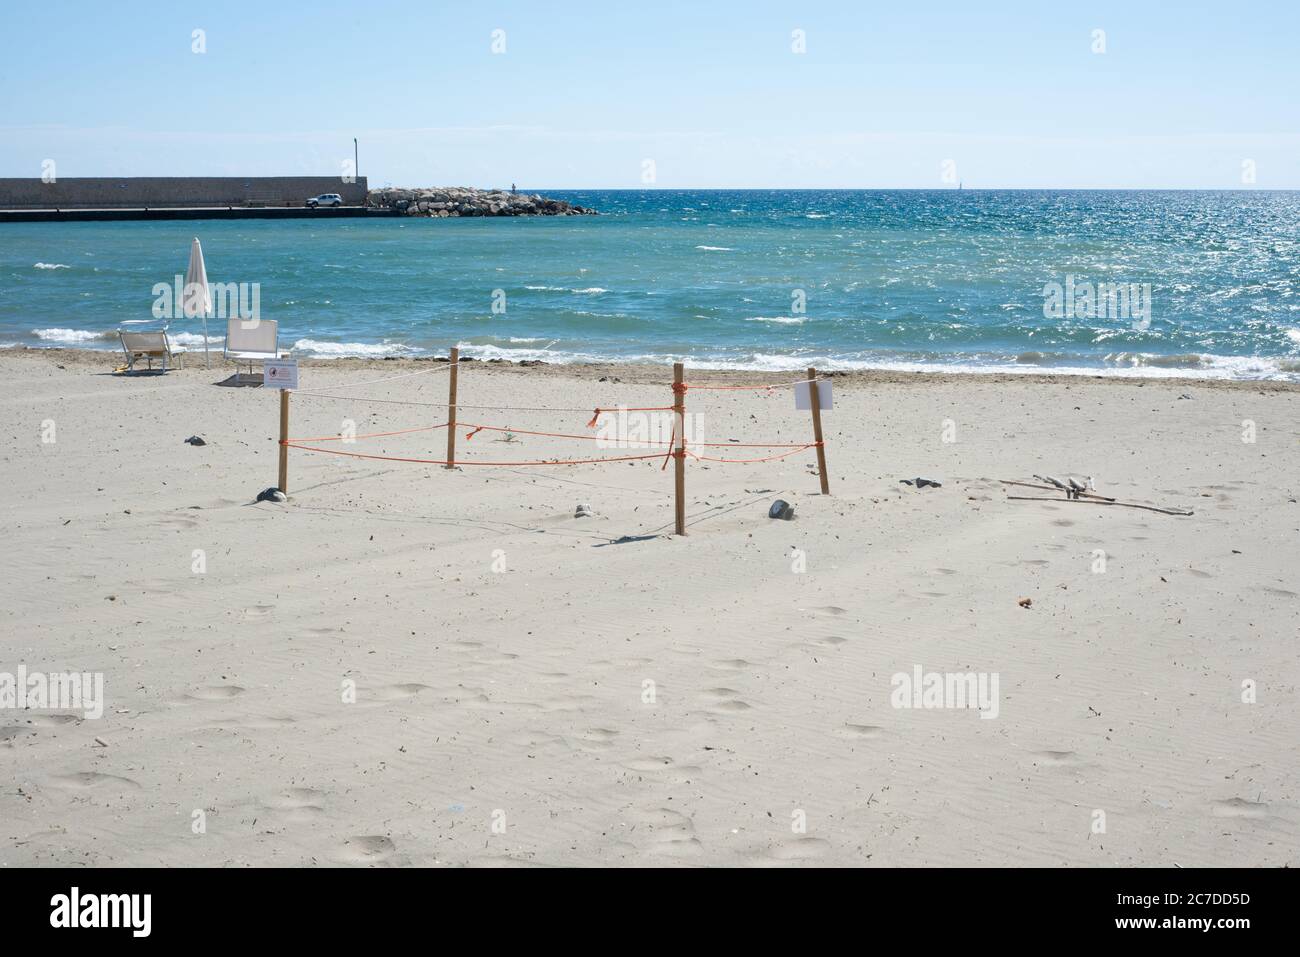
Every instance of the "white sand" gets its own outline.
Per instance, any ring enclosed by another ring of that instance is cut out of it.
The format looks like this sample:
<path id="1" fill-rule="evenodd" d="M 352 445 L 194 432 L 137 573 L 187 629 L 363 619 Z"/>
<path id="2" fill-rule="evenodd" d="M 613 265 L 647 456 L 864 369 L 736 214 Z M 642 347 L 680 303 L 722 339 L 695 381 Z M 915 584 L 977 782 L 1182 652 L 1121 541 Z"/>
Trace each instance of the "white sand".
<path id="1" fill-rule="evenodd" d="M 0 357 L 0 402 L 5 410 L 2 670 L 103 672 L 108 705 L 99 721 L 0 710 L 0 865 L 476 864 L 1276 865 L 1300 863 L 1300 616 L 1300 389 L 1179 383 L 883 376 L 838 379 L 826 422 L 833 498 L 818 496 L 811 452 L 765 465 L 688 465 L 691 536 L 671 538 L 671 474 L 654 461 L 579 467 L 457 470 L 291 452 L 289 504 L 249 504 L 276 476 L 276 394 L 211 386 L 220 376 L 191 367 L 159 379 L 111 377 L 106 355 L 10 352 Z M 664 369 L 525 370 L 474 363 L 461 370 L 462 403 L 544 406 L 665 405 Z M 804 441 L 810 429 L 788 392 L 688 394 L 715 439 Z M 997 673 L 1000 713 L 892 708 L 891 675 L 925 671 Z M 1107 495 L 1196 510 L 1192 518 L 1072 503 L 1010 502 L 997 480 L 1046 472 L 1092 474 Z M 333 435 L 350 416 L 362 433 L 439 422 L 437 410 L 294 398 L 293 434 Z M 481 432 L 466 453 L 499 460 L 611 453 L 582 443 L 528 437 L 507 445 Z M 426 364 L 373 362 L 305 366 L 304 389 L 426 368 Z M 461 412 L 466 420 L 583 434 L 587 416 Z M 353 449 L 442 458 L 442 431 L 354 445 Z M 440 400 L 445 372 L 364 389 L 369 396 Z M 917 474 L 944 478 L 943 488 L 913 491 L 897 481 Z M 778 495 L 797 507 L 793 523 L 764 517 Z M 42 421 L 55 420 L 57 442 L 41 443 Z M 1242 703 L 1245 680 L 1257 682 L 1257 703 Z M 1244 419 L 1256 422 L 1256 443 L 1242 442 Z M 356 682 L 357 703 L 342 702 L 344 681 Z M 206 574 L 193 573 L 194 549 L 206 553 Z M 574 519 L 575 504 L 589 503 L 597 517 Z M 941 442 L 945 418 L 954 421 L 956 442 Z"/>

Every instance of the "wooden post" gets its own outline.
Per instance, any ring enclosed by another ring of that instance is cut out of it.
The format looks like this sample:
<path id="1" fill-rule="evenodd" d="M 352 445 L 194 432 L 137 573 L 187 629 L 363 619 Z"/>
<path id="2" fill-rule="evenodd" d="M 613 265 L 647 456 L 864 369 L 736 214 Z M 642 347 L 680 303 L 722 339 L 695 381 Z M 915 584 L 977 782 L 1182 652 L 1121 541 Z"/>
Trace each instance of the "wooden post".
<path id="1" fill-rule="evenodd" d="M 680 536 L 686 536 L 685 465 L 685 434 L 683 374 L 684 370 L 683 363 L 674 363 L 674 399 L 673 406 L 675 418 L 676 446 L 674 451 L 675 461 L 675 533 Z"/>
<path id="2" fill-rule="evenodd" d="M 816 369 L 811 367 L 806 370 L 809 383 L 809 394 L 816 450 L 821 490 L 822 495 L 830 495 L 820 411 L 820 404 Z"/>
<path id="3" fill-rule="evenodd" d="M 278 470 L 278 489 L 287 496 L 287 482 L 288 448 L 287 443 L 289 436 L 289 390 L 281 388 L 280 393 L 279 465 Z"/>
<path id="4" fill-rule="evenodd" d="M 450 349 L 449 392 L 447 438 L 447 460 L 446 469 L 454 469 L 456 432 L 457 400 L 457 387 L 459 356 L 458 346 Z"/>

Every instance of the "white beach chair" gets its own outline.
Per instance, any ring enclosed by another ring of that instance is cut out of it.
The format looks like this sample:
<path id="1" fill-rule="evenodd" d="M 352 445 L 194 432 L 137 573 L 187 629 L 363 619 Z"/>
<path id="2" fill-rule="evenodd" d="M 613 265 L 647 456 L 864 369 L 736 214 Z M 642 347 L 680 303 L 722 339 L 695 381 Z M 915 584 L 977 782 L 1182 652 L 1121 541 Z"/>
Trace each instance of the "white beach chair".
<path id="1" fill-rule="evenodd" d="M 225 358 L 235 361 L 238 370 L 239 364 L 247 362 L 252 376 L 254 363 L 279 358 L 288 354 L 278 349 L 278 323 L 274 320 L 260 320 L 255 322 L 238 318 L 228 319 L 224 351 Z"/>
<path id="2" fill-rule="evenodd" d="M 148 330 L 130 330 L 119 328 L 119 335 L 127 360 L 126 372 L 135 372 L 134 363 L 142 357 L 147 360 L 149 370 L 152 371 L 152 361 L 158 358 L 161 362 L 161 372 L 166 373 L 168 369 L 168 363 L 175 359 L 167 334 L 166 326 L 160 329 Z"/>

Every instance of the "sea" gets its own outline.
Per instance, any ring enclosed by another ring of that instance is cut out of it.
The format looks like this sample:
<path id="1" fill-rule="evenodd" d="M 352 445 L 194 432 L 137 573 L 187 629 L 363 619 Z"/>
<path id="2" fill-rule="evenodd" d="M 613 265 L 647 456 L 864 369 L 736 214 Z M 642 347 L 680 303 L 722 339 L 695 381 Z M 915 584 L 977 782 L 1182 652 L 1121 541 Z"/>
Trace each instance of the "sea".
<path id="1" fill-rule="evenodd" d="M 201 240 L 209 281 L 227 290 L 207 328 L 212 345 L 219 348 L 227 317 L 256 306 L 259 318 L 278 320 L 281 347 L 312 357 L 444 355 L 451 345 L 474 357 L 574 363 L 686 361 L 699 368 L 980 371 L 1300 381 L 1300 191 L 1002 191 L 951 188 L 943 190 L 531 190 L 598 210 L 599 216 L 469 219 L 399 218 L 0 224 L 0 347 L 116 348 L 116 330 L 122 321 L 168 318 L 173 341 L 190 350 L 203 348 L 203 326 L 165 292 L 185 270 L 193 237 Z"/>

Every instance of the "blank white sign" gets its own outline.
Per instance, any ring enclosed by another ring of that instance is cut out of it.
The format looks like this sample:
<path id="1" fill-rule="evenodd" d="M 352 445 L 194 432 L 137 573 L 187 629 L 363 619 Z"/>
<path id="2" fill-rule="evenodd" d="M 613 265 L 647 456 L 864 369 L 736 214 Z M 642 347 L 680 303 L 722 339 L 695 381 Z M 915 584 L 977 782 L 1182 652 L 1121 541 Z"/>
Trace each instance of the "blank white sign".
<path id="1" fill-rule="evenodd" d="M 796 410 L 811 410 L 810 382 L 799 382 L 794 385 Z M 817 383 L 819 406 L 821 410 L 832 410 L 832 385 L 829 379 L 819 379 Z"/>

